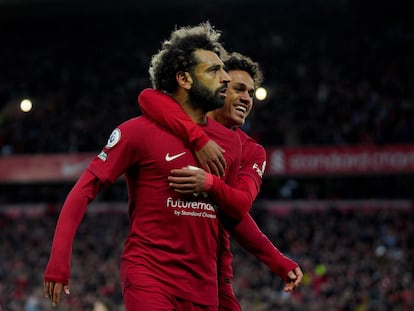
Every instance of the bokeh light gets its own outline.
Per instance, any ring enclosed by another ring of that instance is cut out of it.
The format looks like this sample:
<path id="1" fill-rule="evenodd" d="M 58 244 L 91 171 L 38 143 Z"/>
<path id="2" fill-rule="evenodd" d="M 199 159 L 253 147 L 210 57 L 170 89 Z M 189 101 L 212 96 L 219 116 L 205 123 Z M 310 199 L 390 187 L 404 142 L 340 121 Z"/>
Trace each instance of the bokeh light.
<path id="1" fill-rule="evenodd" d="M 267 91 L 264 87 L 260 87 L 256 90 L 255 95 L 255 97 L 260 101 L 262 101 L 266 99 L 267 95 Z"/>
<path id="2" fill-rule="evenodd" d="M 31 111 L 33 106 L 31 100 L 27 99 L 23 99 L 20 104 L 20 107 L 21 111 L 25 112 L 29 112 Z"/>

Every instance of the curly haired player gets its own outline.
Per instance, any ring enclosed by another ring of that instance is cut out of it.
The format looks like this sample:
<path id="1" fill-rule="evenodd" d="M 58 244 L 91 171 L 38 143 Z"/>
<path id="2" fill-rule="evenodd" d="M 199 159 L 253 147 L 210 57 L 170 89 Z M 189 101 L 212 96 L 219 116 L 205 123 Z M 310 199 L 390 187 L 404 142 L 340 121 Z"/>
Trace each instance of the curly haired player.
<path id="1" fill-rule="evenodd" d="M 170 186 L 180 193 L 187 194 L 208 189 L 207 193 L 220 207 L 232 205 L 241 206 L 247 203 L 250 208 L 260 189 L 265 168 L 266 158 L 265 150 L 244 132 L 240 128 L 244 123 L 252 108 L 253 104 L 254 90 L 262 83 L 263 75 L 258 64 L 254 62 L 249 58 L 238 53 L 232 53 L 225 61 L 225 67 L 231 79 L 229 83 L 224 106 L 206 114 L 238 134 L 242 142 L 242 161 L 238 176 L 238 184 L 236 189 L 226 185 L 218 178 L 201 169 L 185 168 L 174 170 L 169 178 Z M 253 254 L 286 282 L 284 288 L 287 292 L 292 291 L 301 281 L 303 274 L 299 266 L 281 253 L 277 249 L 258 228 L 250 215 L 246 215 L 241 222 L 237 222 L 222 213 L 220 231 L 220 250 L 218 259 L 219 303 L 219 310 L 241 310 L 232 288 L 232 255 L 230 249 L 229 233 L 246 249 Z M 139 97 L 139 104 L 144 114 L 173 131 L 193 147 L 199 161 L 206 170 L 219 172 L 220 168 L 214 166 L 223 151 L 215 145 L 204 131 L 188 117 L 177 103 L 170 97 L 162 92 L 148 89 L 142 92 Z"/>

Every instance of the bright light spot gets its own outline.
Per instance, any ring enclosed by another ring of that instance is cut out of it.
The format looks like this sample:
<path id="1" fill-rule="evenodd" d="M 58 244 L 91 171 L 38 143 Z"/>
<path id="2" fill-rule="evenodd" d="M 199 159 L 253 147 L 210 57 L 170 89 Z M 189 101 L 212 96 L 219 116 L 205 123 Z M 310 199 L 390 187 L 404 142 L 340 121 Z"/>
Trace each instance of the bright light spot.
<path id="1" fill-rule="evenodd" d="M 259 100 L 261 101 L 265 99 L 267 96 L 267 92 L 265 88 L 261 87 L 260 87 L 256 90 L 255 95 L 255 97 Z"/>
<path id="2" fill-rule="evenodd" d="M 32 107 L 32 103 L 29 99 L 25 99 L 21 101 L 20 106 L 21 111 L 26 112 L 27 112 L 31 111 Z"/>

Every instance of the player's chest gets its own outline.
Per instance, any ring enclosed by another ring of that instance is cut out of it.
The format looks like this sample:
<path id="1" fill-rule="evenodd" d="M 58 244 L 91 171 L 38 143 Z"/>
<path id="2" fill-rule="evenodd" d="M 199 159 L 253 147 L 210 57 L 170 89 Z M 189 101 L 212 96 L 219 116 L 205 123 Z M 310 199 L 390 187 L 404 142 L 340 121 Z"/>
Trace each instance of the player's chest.
<path id="1" fill-rule="evenodd" d="M 150 171 L 154 174 L 169 175 L 171 170 L 174 169 L 182 168 L 189 165 L 196 166 L 196 161 L 195 156 L 189 146 L 175 136 L 167 136 L 162 139 L 155 139 L 148 145 L 147 152 L 147 156 L 145 157 L 141 166 L 144 170 Z"/>

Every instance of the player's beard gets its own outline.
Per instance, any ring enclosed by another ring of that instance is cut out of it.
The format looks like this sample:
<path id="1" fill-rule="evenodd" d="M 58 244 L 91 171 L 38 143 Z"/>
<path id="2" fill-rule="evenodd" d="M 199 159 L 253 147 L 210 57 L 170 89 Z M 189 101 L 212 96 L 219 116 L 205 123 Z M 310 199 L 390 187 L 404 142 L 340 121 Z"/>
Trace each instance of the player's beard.
<path id="1" fill-rule="evenodd" d="M 225 102 L 225 98 L 220 93 L 227 85 L 223 85 L 217 89 L 213 92 L 201 83 L 199 81 L 196 77 L 193 80 L 193 84 L 189 92 L 189 99 L 192 105 L 202 108 L 204 112 L 211 111 L 223 107 Z"/>

